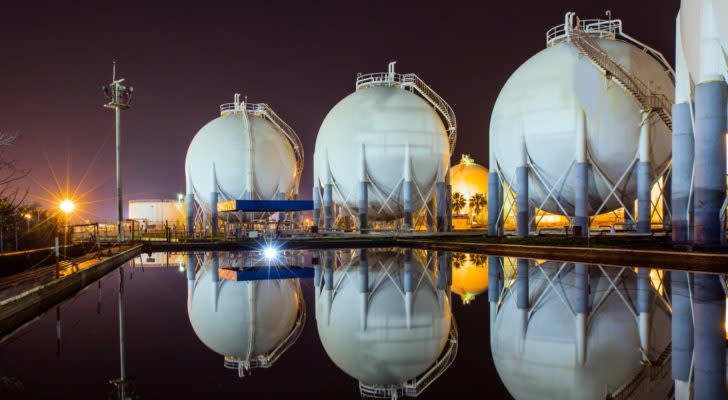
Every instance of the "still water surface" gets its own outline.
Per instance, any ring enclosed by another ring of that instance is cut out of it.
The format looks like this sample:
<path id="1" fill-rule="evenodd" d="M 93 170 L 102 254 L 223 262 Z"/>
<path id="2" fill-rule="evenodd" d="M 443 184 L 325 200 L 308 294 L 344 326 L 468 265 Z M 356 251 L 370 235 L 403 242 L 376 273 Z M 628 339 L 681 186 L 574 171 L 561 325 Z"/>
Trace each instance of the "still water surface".
<path id="1" fill-rule="evenodd" d="M 358 398 L 364 393 L 392 396 L 382 388 L 400 387 L 395 392 L 431 399 L 471 396 L 501 399 L 562 398 L 600 398 L 606 392 L 614 393 L 630 382 L 641 387 L 638 398 L 664 398 L 672 384 L 669 367 L 670 317 L 661 272 L 653 270 L 650 281 L 649 360 L 666 368 L 651 368 L 648 378 L 633 382 L 643 365 L 639 336 L 637 274 L 632 268 L 610 268 L 457 253 L 439 253 L 420 250 L 374 249 L 354 250 L 288 252 L 274 257 L 272 270 L 266 267 L 271 262 L 261 253 L 144 254 L 95 283 L 0 344 L 0 393 L 3 398 L 118 398 L 119 385 L 113 383 L 124 371 L 130 384 L 122 386 L 127 397 L 154 399 L 261 395 L 265 398 Z M 528 271 L 529 297 L 524 300 L 515 289 L 518 274 Z M 579 313 L 587 315 L 586 345 L 579 345 Z M 488 271 L 494 264 L 500 272 L 494 282 Z M 124 312 L 123 339 L 120 343 L 120 310 Z M 487 290 L 496 290 L 498 302 L 490 302 Z M 491 309 L 494 313 L 493 340 L 491 344 Z M 522 312 L 523 301 L 529 302 L 529 312 Z M 125 348 L 123 364 L 120 360 L 120 344 Z M 122 309 L 118 300 L 123 278 Z"/>

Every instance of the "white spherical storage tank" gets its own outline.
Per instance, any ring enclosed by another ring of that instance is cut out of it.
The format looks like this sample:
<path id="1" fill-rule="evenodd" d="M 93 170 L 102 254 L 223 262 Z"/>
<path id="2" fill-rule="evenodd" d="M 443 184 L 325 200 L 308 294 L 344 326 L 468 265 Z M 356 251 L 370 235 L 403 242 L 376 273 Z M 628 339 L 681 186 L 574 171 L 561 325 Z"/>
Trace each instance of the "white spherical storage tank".
<path id="1" fill-rule="evenodd" d="M 491 328 L 491 352 L 498 374 L 511 395 L 517 400 L 544 399 L 558 399 L 569 400 L 613 398 L 665 399 L 672 386 L 670 371 L 671 318 L 668 310 L 655 292 L 649 301 L 649 317 L 644 318 L 649 327 L 644 330 L 650 338 L 647 352 L 650 366 L 643 359 L 640 323 L 634 313 L 639 308 L 637 276 L 632 269 L 585 267 L 585 311 L 580 310 L 576 267 L 572 264 L 545 262 L 539 266 L 530 266 L 528 279 L 530 307 L 522 310 L 518 303 L 519 286 L 515 280 L 510 283 Z M 618 396 L 628 383 L 634 391 L 627 397 Z M 643 381 L 635 379 L 640 369 L 646 369 Z M 648 282 L 648 290 L 655 291 Z M 618 289 L 614 288 L 610 281 L 614 282 Z"/>
<path id="2" fill-rule="evenodd" d="M 221 115 L 203 126 L 195 136 L 189 146 L 185 164 L 188 197 L 192 194 L 205 213 L 217 214 L 216 205 L 217 201 L 234 200 L 256 200 L 291 199 L 297 197 L 301 172 L 303 168 L 303 149 L 294 131 L 282 120 L 278 117 L 268 105 L 262 103 L 254 104 L 239 101 L 239 95 L 235 95 L 235 103 L 222 104 Z"/>
<path id="3" fill-rule="evenodd" d="M 517 168 L 528 167 L 528 197 L 530 205 L 552 213 L 573 216 L 576 202 L 576 164 L 588 163 L 586 199 L 587 216 L 602 213 L 631 205 L 637 196 L 637 164 L 644 161 L 648 166 L 650 183 L 654 183 L 665 170 L 670 158 L 671 146 L 669 113 L 674 91 L 674 84 L 670 69 L 660 54 L 623 33 L 620 20 L 586 20 L 577 22 L 573 30 L 562 25 L 551 30 L 547 36 L 547 48 L 532 56 L 513 73 L 500 92 L 492 113 L 490 125 L 490 147 L 491 157 L 508 185 L 517 189 Z M 647 133 L 641 142 L 641 132 Z"/>
<path id="4" fill-rule="evenodd" d="M 390 221 L 405 217 L 404 225 L 413 226 L 412 214 L 422 210 L 436 195 L 436 182 L 445 182 L 452 148 L 455 138 L 455 117 L 449 106 L 414 74 L 397 74 L 390 63 L 390 72 L 358 76 L 355 91 L 336 104 L 325 117 L 317 136 L 314 157 L 314 197 L 315 207 L 323 197 L 324 218 L 326 227 L 330 229 L 341 216 L 365 217 L 363 229 L 368 221 Z M 338 210 L 337 216 L 330 215 L 328 211 L 334 204 Z"/>
<path id="5" fill-rule="evenodd" d="M 188 314 L 193 330 L 198 337 L 208 348 L 225 357 L 225 366 L 234 368 L 241 364 L 246 369 L 265 365 L 267 356 L 290 336 L 304 307 L 300 284 L 297 279 L 240 281 L 229 280 L 221 277 L 220 264 L 230 263 L 229 259 L 208 254 L 195 274 L 188 273 Z"/>
<path id="6" fill-rule="evenodd" d="M 360 382 L 361 394 L 368 394 L 367 389 L 392 390 L 428 371 L 440 359 L 447 358 L 443 365 L 448 366 L 456 351 L 450 346 L 445 348 L 449 338 L 456 342 L 452 335 L 453 323 L 449 296 L 443 288 L 439 290 L 432 272 L 426 267 L 427 263 L 415 252 L 409 257 L 406 252 L 361 250 L 368 252 L 363 264 L 361 255 L 354 255 L 343 267 L 329 273 L 317 287 L 316 304 L 316 319 L 319 336 L 326 353 L 339 368 Z"/>

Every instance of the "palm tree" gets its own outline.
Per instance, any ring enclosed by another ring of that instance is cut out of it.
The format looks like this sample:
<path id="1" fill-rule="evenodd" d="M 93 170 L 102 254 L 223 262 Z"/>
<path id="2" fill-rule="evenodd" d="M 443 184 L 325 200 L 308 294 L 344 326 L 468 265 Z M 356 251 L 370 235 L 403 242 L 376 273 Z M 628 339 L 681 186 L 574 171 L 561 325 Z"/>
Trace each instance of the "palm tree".
<path id="1" fill-rule="evenodd" d="M 469 202 L 471 209 L 474 213 L 474 217 L 479 215 L 487 205 L 487 198 L 481 193 L 476 193 L 472 195 Z"/>
<path id="2" fill-rule="evenodd" d="M 459 213 L 466 205 L 466 199 L 462 194 L 458 192 L 454 192 L 452 195 L 452 208 L 455 213 L 456 214 L 460 214 Z"/>

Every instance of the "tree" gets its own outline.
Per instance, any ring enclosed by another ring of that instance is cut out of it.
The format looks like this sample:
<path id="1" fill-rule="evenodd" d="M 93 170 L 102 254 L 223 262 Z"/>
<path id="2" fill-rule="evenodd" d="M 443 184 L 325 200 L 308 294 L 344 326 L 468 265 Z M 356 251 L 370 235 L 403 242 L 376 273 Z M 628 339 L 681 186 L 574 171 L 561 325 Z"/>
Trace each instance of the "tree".
<path id="1" fill-rule="evenodd" d="M 487 205 L 487 200 L 486 196 L 481 193 L 476 193 L 471 196 L 469 203 L 472 211 L 473 211 L 474 217 L 480 215 Z"/>
<path id="2" fill-rule="evenodd" d="M 456 214 L 460 214 L 459 213 L 466 205 L 466 199 L 462 194 L 458 192 L 454 192 L 452 195 L 452 208 L 455 213 Z"/>

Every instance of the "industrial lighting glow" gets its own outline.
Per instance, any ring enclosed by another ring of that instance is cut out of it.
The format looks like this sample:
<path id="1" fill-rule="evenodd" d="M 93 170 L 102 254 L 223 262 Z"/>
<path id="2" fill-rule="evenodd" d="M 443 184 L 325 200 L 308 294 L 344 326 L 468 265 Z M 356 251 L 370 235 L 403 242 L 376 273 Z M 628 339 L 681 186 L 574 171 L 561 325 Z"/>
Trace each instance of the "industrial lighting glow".
<path id="1" fill-rule="evenodd" d="M 68 214 L 72 212 L 75 208 L 75 204 L 70 200 L 66 199 L 67 200 L 63 200 L 60 204 L 60 210 Z"/>
<path id="2" fill-rule="evenodd" d="M 264 256 L 267 260 L 271 260 L 275 258 L 277 254 L 277 251 L 274 247 L 270 246 L 269 246 L 264 249 Z"/>

